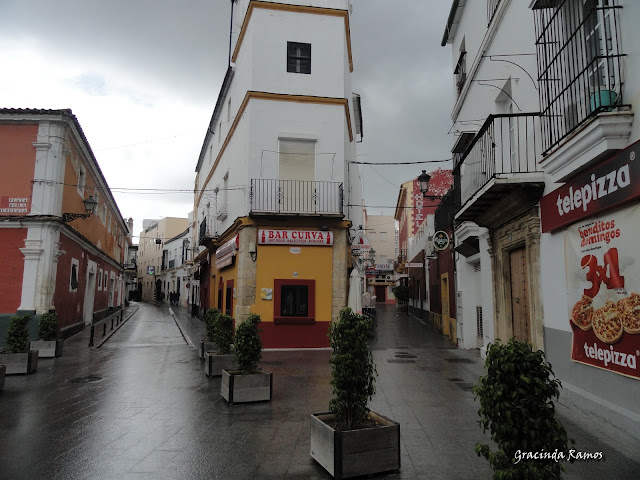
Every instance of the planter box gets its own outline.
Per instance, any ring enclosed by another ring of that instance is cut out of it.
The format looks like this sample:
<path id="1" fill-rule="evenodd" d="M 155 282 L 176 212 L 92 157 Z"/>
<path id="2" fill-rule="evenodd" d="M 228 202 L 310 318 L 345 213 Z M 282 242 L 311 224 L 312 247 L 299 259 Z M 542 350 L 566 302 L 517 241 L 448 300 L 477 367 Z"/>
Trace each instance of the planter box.
<path id="1" fill-rule="evenodd" d="M 63 351 L 63 346 L 64 342 L 63 338 L 58 340 L 48 341 L 41 340 L 31 341 L 30 344 L 30 350 L 38 350 L 38 354 L 39 358 L 52 358 L 61 356 Z"/>
<path id="2" fill-rule="evenodd" d="M 377 422 L 379 426 L 354 430 L 340 431 L 334 429 L 325 422 L 333 420 L 334 415 L 330 413 L 312 414 L 310 424 L 310 456 L 327 470 L 335 478 L 347 478 L 356 476 L 367 475 L 396 470 L 400 469 L 400 425 L 396 422 L 376 413 L 371 410 L 370 418 Z"/>
<path id="3" fill-rule="evenodd" d="M 208 341 L 204 340 L 201 340 L 200 345 L 199 352 L 199 356 L 201 360 L 205 359 L 206 355 L 206 352 L 211 351 L 217 351 L 218 349 L 217 345 L 213 342 Z"/>
<path id="4" fill-rule="evenodd" d="M 38 352 L 37 350 L 31 350 L 27 352 L 15 353 L 0 353 L 0 364 L 4 364 L 6 367 L 6 375 L 15 374 L 27 374 L 37 370 Z"/>
<path id="5" fill-rule="evenodd" d="M 0 365 L 0 390 L 3 390 L 5 382 L 6 366 L 4 365 Z"/>
<path id="6" fill-rule="evenodd" d="M 241 374 L 226 369 L 222 371 L 221 386 L 221 394 L 229 404 L 263 401 L 269 401 L 272 397 L 272 374 L 259 369 L 259 373 L 251 374 Z"/>
<path id="7" fill-rule="evenodd" d="M 232 370 L 237 368 L 233 354 L 229 354 L 223 355 L 216 352 L 209 351 L 205 353 L 205 365 L 204 369 L 207 376 L 221 376 L 223 369 L 228 369 Z"/>

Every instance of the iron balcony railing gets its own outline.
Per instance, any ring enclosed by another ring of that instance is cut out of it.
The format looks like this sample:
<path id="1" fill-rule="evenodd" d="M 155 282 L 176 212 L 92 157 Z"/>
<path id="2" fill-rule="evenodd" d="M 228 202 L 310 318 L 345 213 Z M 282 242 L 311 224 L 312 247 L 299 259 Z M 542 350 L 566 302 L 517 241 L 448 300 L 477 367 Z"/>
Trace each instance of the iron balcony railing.
<path id="1" fill-rule="evenodd" d="M 204 217 L 203 221 L 200 223 L 198 241 L 201 246 L 203 241 L 209 238 L 215 238 L 215 229 L 213 224 L 214 220 L 208 217 Z"/>
<path id="2" fill-rule="evenodd" d="M 539 0 L 533 5 L 536 36 L 536 46 L 544 155 L 590 118 L 600 112 L 613 110 L 623 106 L 621 64 L 623 55 L 620 42 L 619 21 L 620 9 L 617 0 Z"/>
<path id="3" fill-rule="evenodd" d="M 336 215 L 343 216 L 343 184 L 339 182 L 267 179 L 251 179 L 250 198 L 250 213 L 255 214 L 279 214 Z"/>
<path id="4" fill-rule="evenodd" d="M 498 176 L 520 175 L 541 172 L 537 163 L 537 157 L 540 151 L 540 135 L 538 134 L 540 113 L 525 113 L 523 114 L 504 114 L 490 115 L 465 151 L 460 162 L 454 169 L 454 173 L 460 177 L 460 200 L 461 206 L 490 181 Z"/>

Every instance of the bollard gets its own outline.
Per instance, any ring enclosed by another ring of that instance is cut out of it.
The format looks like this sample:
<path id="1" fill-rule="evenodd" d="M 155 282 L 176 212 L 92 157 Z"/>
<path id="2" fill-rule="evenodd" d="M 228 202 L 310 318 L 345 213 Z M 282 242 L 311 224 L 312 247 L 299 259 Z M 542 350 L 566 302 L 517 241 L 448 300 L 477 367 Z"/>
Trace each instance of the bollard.
<path id="1" fill-rule="evenodd" d="M 106 323 L 103 323 L 103 336 L 106 336 Z"/>
<path id="2" fill-rule="evenodd" d="M 90 332 L 90 336 L 89 345 L 87 346 L 91 347 L 94 346 L 94 325 L 91 325 Z"/>
<path id="3" fill-rule="evenodd" d="M 113 330 L 114 326 L 114 320 L 112 316 L 111 323 L 111 330 Z"/>

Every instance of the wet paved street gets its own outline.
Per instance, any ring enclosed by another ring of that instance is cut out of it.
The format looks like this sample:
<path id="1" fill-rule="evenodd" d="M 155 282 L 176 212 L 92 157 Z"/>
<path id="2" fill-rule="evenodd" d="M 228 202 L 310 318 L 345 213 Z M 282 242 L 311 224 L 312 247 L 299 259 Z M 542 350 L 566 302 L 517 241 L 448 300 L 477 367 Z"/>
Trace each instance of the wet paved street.
<path id="1" fill-rule="evenodd" d="M 98 348 L 88 348 L 88 331 L 66 340 L 63 356 L 55 359 L 40 359 L 37 373 L 27 376 L 10 376 L 0 394 L 0 479 L 230 479 L 277 478 L 326 479 L 331 477 L 309 457 L 309 414 L 326 410 L 331 397 L 329 351 L 264 351 L 262 366 L 274 373 L 272 402 L 229 406 L 220 396 L 220 379 L 206 377 L 195 347 L 203 330 L 201 322 L 190 317 L 185 310 L 144 304 L 133 304 L 140 308 Z M 475 441 L 486 440 L 476 422 L 478 406 L 469 388 L 483 372 L 481 359 L 475 351 L 458 350 L 430 328 L 390 306 L 382 306 L 378 315 L 378 337 L 373 350 L 378 372 L 377 393 L 370 407 L 401 422 L 402 470 L 375 478 L 463 479 L 492 478 L 486 461 L 474 455 Z M 606 461 L 568 465 L 570 479 L 640 479 L 640 465 L 631 460 L 638 453 L 636 442 L 559 404 L 559 412 L 579 451 L 603 451 Z"/>

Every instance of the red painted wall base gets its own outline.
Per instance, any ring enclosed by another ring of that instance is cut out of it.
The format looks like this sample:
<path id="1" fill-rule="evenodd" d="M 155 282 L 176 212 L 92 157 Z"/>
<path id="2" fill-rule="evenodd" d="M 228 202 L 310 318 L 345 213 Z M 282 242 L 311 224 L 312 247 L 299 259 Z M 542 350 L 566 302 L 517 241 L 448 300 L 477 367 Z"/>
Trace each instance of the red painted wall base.
<path id="1" fill-rule="evenodd" d="M 329 342 L 328 333 L 330 322 L 316 322 L 310 325 L 275 324 L 271 322 L 261 322 L 259 325 L 261 340 L 264 348 L 326 348 L 330 346 Z"/>

